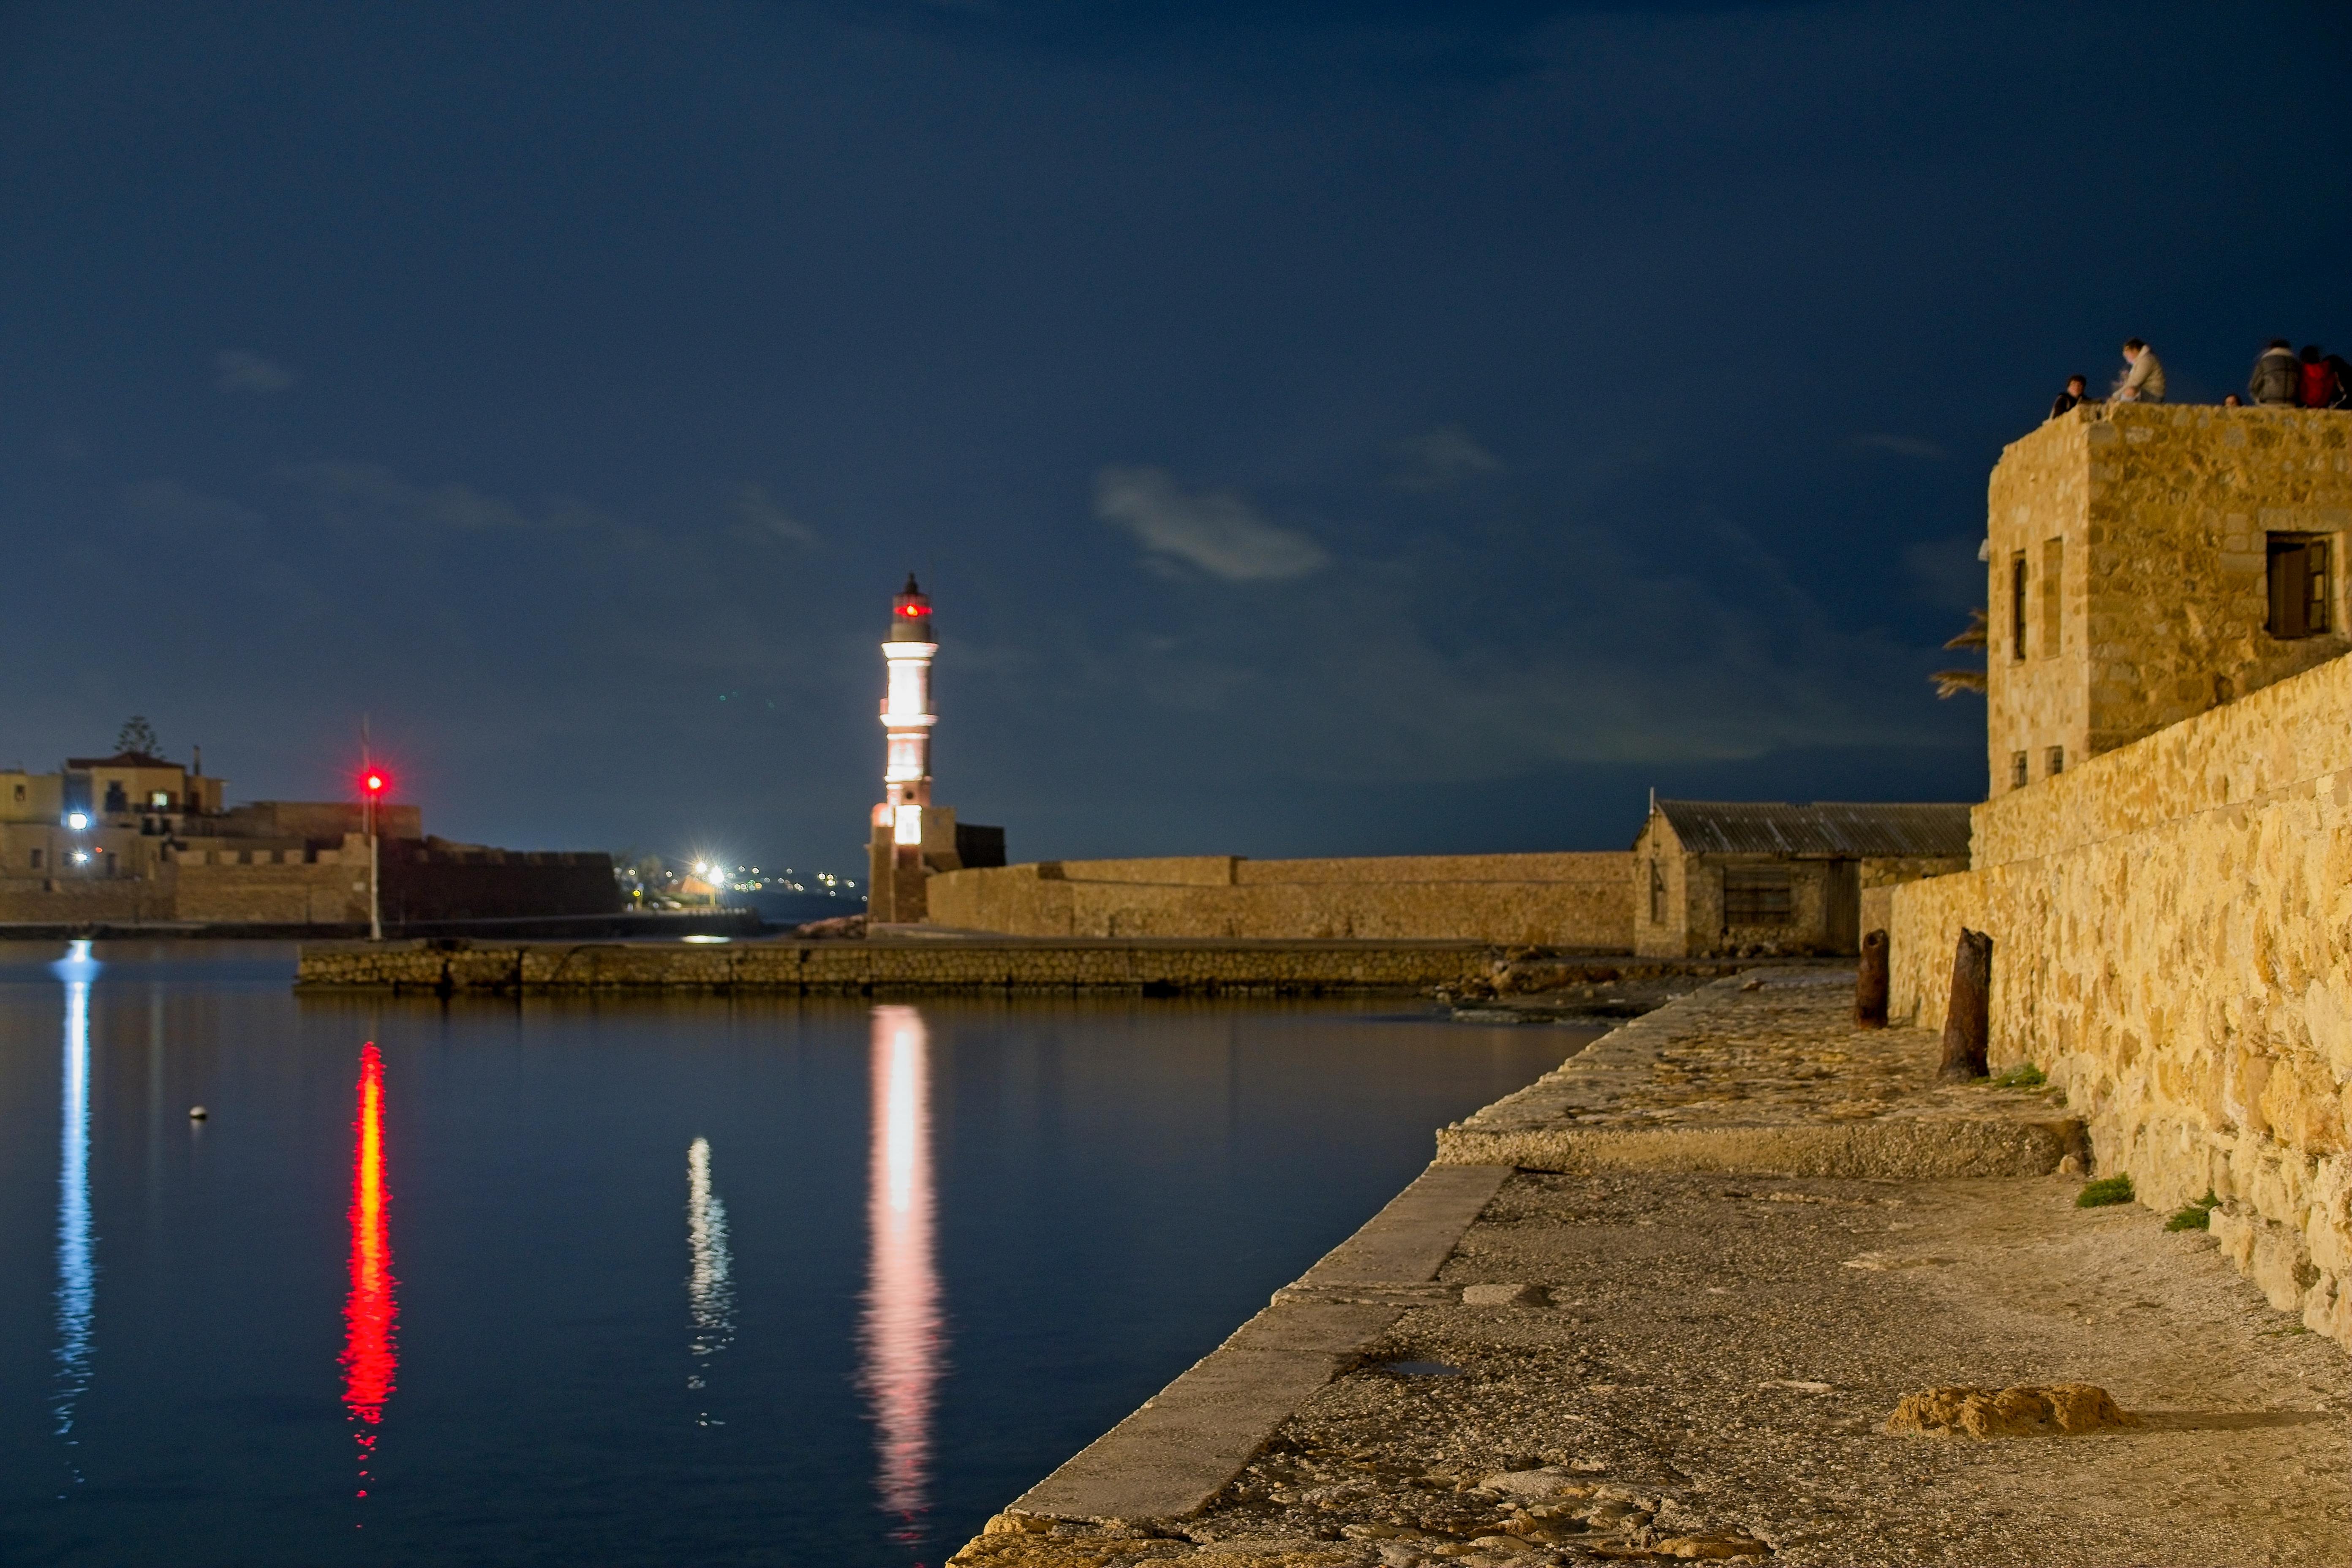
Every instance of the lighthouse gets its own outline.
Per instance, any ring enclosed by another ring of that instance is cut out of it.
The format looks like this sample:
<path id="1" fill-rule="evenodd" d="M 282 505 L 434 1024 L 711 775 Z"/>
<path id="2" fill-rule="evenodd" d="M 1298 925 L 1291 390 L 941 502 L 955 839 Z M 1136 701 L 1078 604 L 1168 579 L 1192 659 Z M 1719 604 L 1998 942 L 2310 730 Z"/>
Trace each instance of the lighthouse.
<path id="1" fill-rule="evenodd" d="M 1005 865 L 1003 828 L 957 823 L 954 808 L 933 805 L 929 737 L 938 719 L 931 701 L 929 672 L 939 647 L 933 637 L 930 602 L 910 573 L 901 592 L 894 597 L 888 637 L 881 645 L 887 673 L 886 695 L 879 711 L 887 740 L 883 800 L 870 813 L 868 920 L 883 923 L 918 922 L 928 919 L 927 879 L 935 872 Z"/>

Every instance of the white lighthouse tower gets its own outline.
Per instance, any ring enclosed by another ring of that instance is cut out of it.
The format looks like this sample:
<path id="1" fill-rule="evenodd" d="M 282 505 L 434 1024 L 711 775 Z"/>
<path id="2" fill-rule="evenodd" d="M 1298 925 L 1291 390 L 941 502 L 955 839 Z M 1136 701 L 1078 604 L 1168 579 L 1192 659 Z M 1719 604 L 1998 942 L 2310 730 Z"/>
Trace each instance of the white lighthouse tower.
<path id="1" fill-rule="evenodd" d="M 889 637 L 881 646 L 887 672 L 887 695 L 879 713 L 887 739 L 884 800 L 873 809 L 869 851 L 868 919 L 883 922 L 920 921 L 926 914 L 925 881 L 929 872 L 958 868 L 953 808 L 932 806 L 929 757 L 930 731 L 937 720 L 930 700 L 929 669 L 938 647 L 932 637 L 929 601 L 910 572 L 904 588 L 894 599 Z"/>

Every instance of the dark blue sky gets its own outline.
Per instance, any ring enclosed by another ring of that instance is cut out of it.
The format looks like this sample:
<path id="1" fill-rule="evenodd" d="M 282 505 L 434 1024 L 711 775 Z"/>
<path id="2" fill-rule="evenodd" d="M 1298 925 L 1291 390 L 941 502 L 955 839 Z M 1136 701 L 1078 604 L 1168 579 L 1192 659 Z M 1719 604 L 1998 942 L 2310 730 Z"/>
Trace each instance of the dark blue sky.
<path id="1" fill-rule="evenodd" d="M 2339 6 L 1262 5 L 116 5 L 0 7 L 0 504 L 11 567 L 0 765 L 103 749 L 133 710 L 249 798 L 341 793 L 364 710 L 434 832 L 522 846 L 695 848 L 850 870 L 881 768 L 879 637 L 909 565 L 939 605 L 939 798 L 1009 831 L 1014 857 L 1171 852 L 1287 854 L 1622 846 L 1645 792 L 1807 798 L 1976 798 L 1983 789 L 1980 704 L 1935 701 L 1925 678 L 1982 589 L 1974 559 L 1987 470 L 2074 369 L 2107 381 L 2126 334 L 2158 344 L 2179 397 L 2219 399 L 2269 336 L 2352 341 L 2352 121 L 2341 112 L 2352 13 Z"/>

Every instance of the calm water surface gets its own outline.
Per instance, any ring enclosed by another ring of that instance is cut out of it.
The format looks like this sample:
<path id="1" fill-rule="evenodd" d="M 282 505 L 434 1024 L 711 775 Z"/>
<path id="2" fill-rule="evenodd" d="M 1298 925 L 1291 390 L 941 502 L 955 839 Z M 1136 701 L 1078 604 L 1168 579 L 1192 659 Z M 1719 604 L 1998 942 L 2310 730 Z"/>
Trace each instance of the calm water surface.
<path id="1" fill-rule="evenodd" d="M 1432 1129 L 1537 1077 L 1586 1037 L 1555 1029 L 1465 1027 L 1386 1005 L 587 999 L 516 1003 L 294 998 L 291 948 L 257 944 L 100 944 L 78 961 L 60 944 L 0 943 L 0 1562 L 79 1564 L 936 1564 L 1004 1502 L 1153 1393 L 1389 1197 L 1429 1158 Z"/>

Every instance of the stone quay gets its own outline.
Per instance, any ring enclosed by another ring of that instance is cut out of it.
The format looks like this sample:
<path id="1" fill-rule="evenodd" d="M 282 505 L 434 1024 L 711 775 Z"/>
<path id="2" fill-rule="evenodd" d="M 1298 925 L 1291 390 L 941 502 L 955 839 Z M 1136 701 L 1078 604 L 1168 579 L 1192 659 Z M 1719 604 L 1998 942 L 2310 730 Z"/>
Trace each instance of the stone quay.
<path id="1" fill-rule="evenodd" d="M 865 994 L 885 992 L 1128 993 L 1178 995 L 1311 995 L 1379 992 L 1491 991 L 1494 975 L 1510 969 L 1512 951 L 1478 942 L 1060 939 L 928 936 L 860 941 L 619 942 L 485 942 L 458 939 L 309 943 L 300 952 L 296 988 L 305 992 L 359 989 L 444 994 L 635 990 Z M 1566 955 L 1546 960 L 1549 984 L 1642 983 L 1681 973 L 1719 973 L 1720 965 L 1610 956 Z"/>

